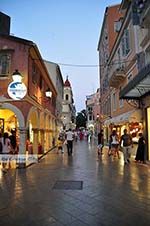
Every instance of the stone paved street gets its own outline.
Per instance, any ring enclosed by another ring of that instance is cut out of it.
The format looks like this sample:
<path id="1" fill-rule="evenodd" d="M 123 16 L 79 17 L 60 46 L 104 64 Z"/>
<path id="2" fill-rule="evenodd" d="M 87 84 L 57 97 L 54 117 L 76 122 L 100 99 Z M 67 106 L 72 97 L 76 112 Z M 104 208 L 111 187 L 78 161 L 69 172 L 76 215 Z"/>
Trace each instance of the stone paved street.
<path id="1" fill-rule="evenodd" d="M 49 226 L 47 225 L 56 226 L 107 226 L 150 226 L 150 167 L 145 165 L 138 165 L 133 161 L 128 165 L 124 166 L 121 152 L 121 159 L 115 159 L 107 156 L 107 148 L 104 149 L 104 153 L 100 159 L 97 158 L 95 145 L 88 145 L 85 141 L 81 142 L 78 141 L 74 148 L 74 153 L 72 157 L 67 156 L 66 149 L 64 154 L 57 154 L 56 150 L 52 151 L 47 155 L 38 163 L 26 169 L 18 170 L 10 170 L 6 175 L 1 175 L 0 182 L 0 225 L 5 226 Z M 68 191 L 66 186 L 62 189 L 54 189 L 55 182 L 62 181 L 83 181 L 83 187 L 81 191 L 74 187 Z"/>

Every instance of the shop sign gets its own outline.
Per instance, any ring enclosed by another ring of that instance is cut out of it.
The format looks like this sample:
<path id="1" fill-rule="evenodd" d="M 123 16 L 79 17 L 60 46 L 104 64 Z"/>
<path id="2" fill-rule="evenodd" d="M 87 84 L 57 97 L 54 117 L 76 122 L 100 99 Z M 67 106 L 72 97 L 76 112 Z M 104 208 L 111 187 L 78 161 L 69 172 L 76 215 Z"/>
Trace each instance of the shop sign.
<path id="1" fill-rule="evenodd" d="M 27 92 L 27 88 L 26 88 L 25 84 L 19 81 L 14 81 L 10 83 L 7 90 L 8 94 L 12 99 L 17 100 L 21 100 L 25 96 Z"/>

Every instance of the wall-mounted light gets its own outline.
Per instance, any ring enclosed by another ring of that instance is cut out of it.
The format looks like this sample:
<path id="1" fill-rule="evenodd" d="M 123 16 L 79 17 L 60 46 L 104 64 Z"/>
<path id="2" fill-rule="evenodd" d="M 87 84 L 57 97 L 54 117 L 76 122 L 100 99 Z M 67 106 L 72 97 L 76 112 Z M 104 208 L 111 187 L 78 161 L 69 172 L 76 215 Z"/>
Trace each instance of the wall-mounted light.
<path id="1" fill-rule="evenodd" d="M 12 78 L 13 80 L 8 86 L 7 90 L 8 94 L 12 99 L 16 100 L 20 100 L 25 97 L 26 93 L 27 93 L 27 89 L 26 86 L 22 81 L 23 76 L 22 76 L 20 72 L 16 69 L 14 73 L 12 74 Z"/>
<path id="2" fill-rule="evenodd" d="M 45 93 L 46 97 L 52 98 L 50 97 L 52 97 L 52 90 L 51 92 L 49 88 L 48 88 Z"/>
<path id="3" fill-rule="evenodd" d="M 21 82 L 21 81 L 23 77 L 19 71 L 18 70 L 17 68 L 14 73 L 13 71 L 12 77 L 14 81 L 16 81 Z"/>
<path id="4" fill-rule="evenodd" d="M 99 114 L 98 113 L 96 117 L 99 118 Z"/>

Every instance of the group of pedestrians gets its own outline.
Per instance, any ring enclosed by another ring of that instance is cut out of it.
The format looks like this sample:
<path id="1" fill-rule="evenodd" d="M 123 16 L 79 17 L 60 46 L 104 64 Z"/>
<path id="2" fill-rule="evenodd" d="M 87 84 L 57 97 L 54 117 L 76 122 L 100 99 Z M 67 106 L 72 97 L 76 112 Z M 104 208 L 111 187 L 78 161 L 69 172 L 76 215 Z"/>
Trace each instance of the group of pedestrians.
<path id="1" fill-rule="evenodd" d="M 9 167 L 10 167 L 10 163 L 9 158 L 7 160 L 7 155 L 16 154 L 18 153 L 18 149 L 16 136 L 16 132 L 13 130 L 12 129 L 10 137 L 9 134 L 6 132 L 4 132 L 3 137 L 1 132 L 0 134 L 0 148 L 1 160 L 2 168 L 2 172 L 6 173 L 7 171 L 6 167 L 8 163 Z M 2 157 L 5 155 L 5 158 Z"/>
<path id="2" fill-rule="evenodd" d="M 69 130 L 65 131 L 62 131 L 59 135 L 57 141 L 57 152 L 58 154 L 61 150 L 61 153 L 64 153 L 64 147 L 65 143 L 67 146 L 67 150 L 68 156 L 71 156 L 73 151 L 73 143 L 74 141 L 77 142 L 79 138 L 80 141 L 84 140 L 84 139 L 88 141 L 88 143 L 90 143 L 92 139 L 93 133 L 90 129 L 89 131 L 87 130 L 72 130 L 70 127 Z"/>
<path id="3" fill-rule="evenodd" d="M 113 130 L 111 136 L 110 134 L 109 149 L 109 153 L 107 154 L 115 156 L 117 155 L 119 159 L 120 158 L 119 151 L 119 149 L 122 149 L 123 153 L 124 160 L 124 164 L 129 164 L 130 162 L 131 155 L 131 151 L 133 146 L 132 136 L 127 132 L 127 129 L 124 129 L 124 133 L 120 138 L 120 140 L 118 134 L 117 135 L 116 130 Z"/>
<path id="4" fill-rule="evenodd" d="M 128 164 L 130 163 L 131 153 L 133 146 L 132 136 L 127 132 L 127 129 L 124 129 L 124 131 L 123 135 L 119 138 L 118 134 L 117 134 L 116 130 L 113 130 L 110 136 L 109 143 L 108 155 L 111 156 L 112 154 L 115 158 L 117 156 L 119 160 L 120 158 L 119 150 L 121 149 L 123 153 L 124 160 L 124 164 Z M 142 133 L 140 133 L 139 136 L 139 138 L 137 150 L 136 154 L 135 161 L 138 162 L 144 163 L 145 143 L 145 140 Z M 102 154 L 103 154 L 104 139 L 103 130 L 101 130 L 98 134 L 98 156 Z"/>
<path id="5" fill-rule="evenodd" d="M 117 130 L 112 130 L 109 141 L 109 147 L 108 154 L 109 156 L 113 155 L 114 157 L 118 157 L 119 160 L 120 158 L 119 150 L 120 152 L 120 149 L 123 153 L 124 160 L 124 164 L 128 164 L 130 163 L 131 153 L 133 146 L 132 136 L 127 132 L 127 129 L 124 129 L 124 132 L 122 136 L 120 138 L 118 135 L 116 131 Z M 63 136 L 62 134 L 59 135 L 57 145 L 57 152 L 58 154 L 60 150 L 62 154 L 63 152 L 64 154 L 64 144 L 68 145 L 67 146 L 67 150 L 68 156 L 71 156 L 73 152 L 73 141 L 76 141 L 77 139 L 77 132 L 71 130 L 71 129 L 67 130 L 69 131 L 63 132 Z M 139 139 L 137 151 L 135 159 L 136 162 L 140 162 L 144 163 L 145 142 L 145 140 L 142 133 L 140 133 L 139 136 L 140 137 Z M 101 130 L 98 134 L 98 144 L 97 148 L 98 156 L 102 155 L 103 153 L 104 141 L 104 137 L 103 130 Z"/>
<path id="6" fill-rule="evenodd" d="M 67 150 L 68 156 L 71 156 L 73 151 L 73 141 L 77 139 L 76 138 L 75 131 L 74 133 L 70 127 L 69 130 L 65 132 L 61 132 L 58 137 L 57 146 L 57 152 L 58 154 L 60 150 L 62 154 L 63 152 L 64 154 L 64 144 L 68 145 L 67 146 Z"/>

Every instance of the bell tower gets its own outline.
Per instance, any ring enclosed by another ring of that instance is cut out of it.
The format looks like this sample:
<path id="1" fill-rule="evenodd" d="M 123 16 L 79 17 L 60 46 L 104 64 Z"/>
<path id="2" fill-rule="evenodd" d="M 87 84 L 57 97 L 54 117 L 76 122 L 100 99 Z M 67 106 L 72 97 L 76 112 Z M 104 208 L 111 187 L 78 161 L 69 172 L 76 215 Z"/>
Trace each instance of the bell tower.
<path id="1" fill-rule="evenodd" d="M 73 129 L 73 125 L 75 117 L 75 110 L 73 96 L 72 88 L 70 82 L 68 78 L 68 77 L 67 75 L 66 80 L 64 83 L 64 93 L 63 100 L 62 115 L 62 119 L 64 127 L 64 129 L 69 130 L 67 129 L 71 128 Z"/>

